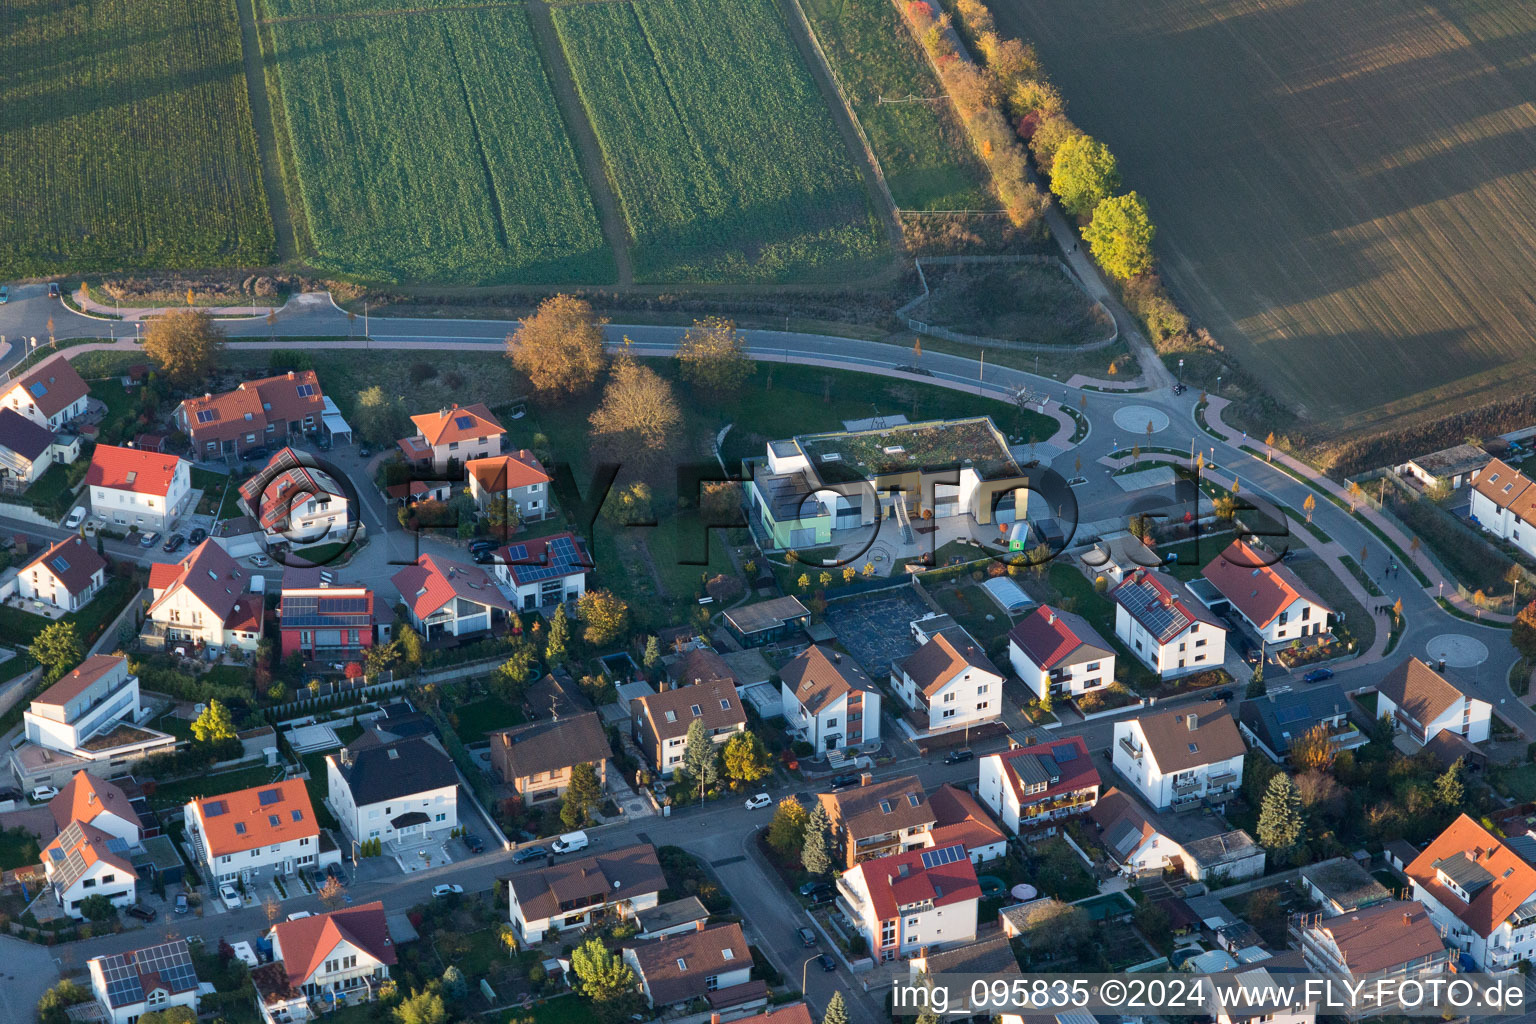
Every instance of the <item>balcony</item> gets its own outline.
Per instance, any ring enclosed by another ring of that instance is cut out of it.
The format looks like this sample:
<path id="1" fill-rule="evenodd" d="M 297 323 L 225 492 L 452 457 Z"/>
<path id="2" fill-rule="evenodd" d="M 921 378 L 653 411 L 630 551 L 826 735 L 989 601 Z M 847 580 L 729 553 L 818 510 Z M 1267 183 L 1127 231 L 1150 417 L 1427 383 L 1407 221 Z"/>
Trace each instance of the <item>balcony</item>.
<path id="1" fill-rule="evenodd" d="M 1207 786 L 1213 790 L 1228 787 L 1235 787 L 1237 780 L 1237 776 L 1235 772 L 1229 770 L 1211 775 L 1207 778 Z"/>
<path id="2" fill-rule="evenodd" d="M 1128 738 L 1122 737 L 1119 741 L 1120 749 L 1135 761 L 1141 761 L 1144 752 L 1139 748 L 1133 746 L 1130 742 Z"/>
<path id="3" fill-rule="evenodd" d="M 1175 794 L 1180 795 L 1192 794 L 1201 788 L 1203 782 L 1198 776 L 1181 780 L 1175 780 L 1172 788 Z"/>

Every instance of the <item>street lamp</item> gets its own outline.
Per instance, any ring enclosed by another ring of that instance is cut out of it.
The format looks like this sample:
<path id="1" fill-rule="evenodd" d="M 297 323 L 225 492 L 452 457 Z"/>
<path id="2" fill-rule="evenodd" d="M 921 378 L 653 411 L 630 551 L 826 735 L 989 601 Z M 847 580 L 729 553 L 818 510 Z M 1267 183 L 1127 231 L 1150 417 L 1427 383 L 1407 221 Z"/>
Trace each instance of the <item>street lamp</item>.
<path id="1" fill-rule="evenodd" d="M 821 954 L 816 954 L 805 960 L 802 966 L 802 980 L 801 991 L 803 997 L 806 992 L 808 964 L 818 959 Z"/>

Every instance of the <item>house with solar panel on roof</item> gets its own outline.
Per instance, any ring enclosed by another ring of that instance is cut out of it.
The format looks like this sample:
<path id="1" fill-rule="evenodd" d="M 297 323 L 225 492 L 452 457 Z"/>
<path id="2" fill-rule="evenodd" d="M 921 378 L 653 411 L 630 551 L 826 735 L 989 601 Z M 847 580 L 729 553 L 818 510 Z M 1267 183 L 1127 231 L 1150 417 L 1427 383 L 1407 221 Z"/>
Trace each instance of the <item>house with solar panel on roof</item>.
<path id="1" fill-rule="evenodd" d="M 75 612 L 86 606 L 105 586 L 108 564 L 105 558 L 80 536 L 69 536 L 57 542 L 21 568 L 16 578 L 17 593 L 25 600 L 40 602 L 63 612 Z"/>
<path id="2" fill-rule="evenodd" d="M 318 466 L 313 457 L 285 446 L 274 454 L 261 471 L 244 481 L 239 488 L 239 504 L 262 528 L 269 543 L 299 545 L 350 539 L 356 531 L 357 513 L 355 506 L 335 477 Z"/>
<path id="3" fill-rule="evenodd" d="M 399 594 L 411 626 L 428 641 L 492 631 L 497 623 L 503 622 L 514 609 L 490 575 L 481 567 L 423 553 L 414 564 L 403 568 L 392 577 L 392 582 Z"/>
<path id="4" fill-rule="evenodd" d="M 1100 793 L 1101 779 L 1083 738 L 1075 736 L 1023 746 L 1010 739 L 1009 750 L 983 756 L 978 765 L 977 795 L 1011 833 L 1032 839 L 1054 835 L 1074 815 L 1086 814 L 1094 807 Z"/>
<path id="5" fill-rule="evenodd" d="M 87 964 L 91 990 L 106 1013 L 105 1019 L 111 1024 L 132 1024 L 145 1014 L 182 1006 L 196 1011 L 199 1003 L 200 984 L 187 941 L 178 939 L 171 942 L 118 954 L 94 957 Z"/>
<path id="6" fill-rule="evenodd" d="M 305 660 L 330 664 L 360 661 L 370 647 L 378 643 L 388 644 L 393 638 L 394 613 L 386 603 L 377 600 L 372 590 L 363 586 L 338 582 L 333 571 L 317 567 L 290 566 L 284 570 L 278 609 L 281 650 L 283 658 L 298 651 Z"/>
<path id="7" fill-rule="evenodd" d="M 88 822 L 72 821 L 43 849 L 42 860 L 48 885 L 58 906 L 77 921 L 85 918 L 80 905 L 92 896 L 102 896 L 115 907 L 124 908 L 135 904 L 137 896 L 137 874 L 133 866 L 130 853 L 133 842 Z"/>
<path id="8" fill-rule="evenodd" d="M 0 407 L 9 409 L 51 431 L 57 431 L 87 411 L 89 388 L 68 360 L 63 355 L 56 355 L 10 381 L 0 393 Z"/>
<path id="9" fill-rule="evenodd" d="M 1227 629 L 1176 577 L 1162 572 L 1139 569 L 1125 577 L 1111 593 L 1116 608 L 1115 635 L 1130 648 L 1140 660 L 1165 679 L 1220 667 L 1224 663 Z"/>
<path id="10" fill-rule="evenodd" d="M 332 429 L 326 413 L 334 406 L 325 398 L 314 371 L 306 370 L 241 383 L 234 390 L 216 395 L 211 393 L 183 400 L 173 412 L 173 422 L 189 438 L 192 456 L 203 460 L 229 459 L 255 448 L 271 448 L 301 439 L 304 435 Z"/>
<path id="11" fill-rule="evenodd" d="M 320 867 L 340 861 L 340 853 L 333 843 L 322 857 L 321 846 L 322 836 L 303 779 L 290 779 L 220 795 L 194 798 L 184 806 L 186 838 L 204 875 L 221 883 L 237 880 L 250 883 L 276 876 L 289 876 L 299 869 Z"/>
<path id="12" fill-rule="evenodd" d="M 980 891 L 975 870 L 963 843 L 917 850 L 860 862 L 841 874 L 837 883 L 839 909 L 865 939 L 873 956 L 883 962 L 975 941 Z"/>
<path id="13" fill-rule="evenodd" d="M 482 402 L 466 406 L 452 405 L 431 413 L 413 415 L 411 419 L 418 432 L 415 436 L 398 440 L 397 445 L 407 465 L 418 470 L 452 474 L 460 472 L 470 460 L 490 458 L 501 454 L 505 429 Z"/>
<path id="14" fill-rule="evenodd" d="M 518 609 L 526 611 L 551 610 L 557 605 L 575 603 L 586 591 L 586 574 L 595 566 L 580 538 L 568 531 L 549 536 L 512 543 L 497 551 L 493 566 L 496 578 L 507 598 Z"/>

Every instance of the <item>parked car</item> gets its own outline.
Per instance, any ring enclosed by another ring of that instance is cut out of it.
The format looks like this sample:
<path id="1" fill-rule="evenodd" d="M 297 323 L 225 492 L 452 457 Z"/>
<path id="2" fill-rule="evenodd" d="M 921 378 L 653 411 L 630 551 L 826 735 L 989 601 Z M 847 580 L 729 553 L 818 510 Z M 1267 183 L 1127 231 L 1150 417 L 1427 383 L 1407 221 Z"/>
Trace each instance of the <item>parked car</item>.
<path id="1" fill-rule="evenodd" d="M 1209 701 L 1229 701 L 1233 699 L 1234 693 L 1232 689 L 1224 689 L 1209 693 L 1202 699 Z"/>
<path id="2" fill-rule="evenodd" d="M 1333 670 L 1326 668 L 1317 668 L 1307 673 L 1303 676 L 1303 680 L 1308 683 L 1318 683 L 1333 678 L 1335 674 Z"/>
<path id="3" fill-rule="evenodd" d="M 174 908 L 174 912 L 179 915 L 188 913 L 189 909 L 188 896 L 184 892 L 175 894 Z"/>
<path id="4" fill-rule="evenodd" d="M 245 451 L 241 456 L 243 460 L 248 462 L 263 461 L 270 457 L 269 451 L 264 447 L 255 447 Z"/>
<path id="5" fill-rule="evenodd" d="M 495 549 L 483 549 L 472 552 L 472 561 L 476 564 L 482 565 L 495 563 L 497 555 Z"/>
<path id="6" fill-rule="evenodd" d="M 255 554 L 248 558 L 249 563 L 254 567 L 263 568 L 271 566 L 272 562 L 265 554 Z"/>
<path id="7" fill-rule="evenodd" d="M 57 282 L 50 282 L 48 286 L 48 298 L 58 300 L 61 295 L 59 286 Z"/>
<path id="8" fill-rule="evenodd" d="M 345 873 L 334 864 L 329 864 L 326 869 L 326 877 L 335 879 L 342 887 L 346 887 L 348 883 Z"/>
<path id="9" fill-rule="evenodd" d="M 468 546 L 468 550 L 472 553 L 483 551 L 493 551 L 500 545 L 498 541 L 491 539 L 482 538 L 471 541 Z"/>
<path id="10" fill-rule="evenodd" d="M 87 513 L 87 509 L 83 506 L 76 506 L 69 514 L 64 523 L 64 528 L 72 530 L 78 528 L 85 520 Z"/>
<path id="11" fill-rule="evenodd" d="M 193 529 L 188 536 L 188 543 L 196 545 L 207 539 L 208 535 L 208 531 L 203 528 L 199 527 Z"/>
<path id="12" fill-rule="evenodd" d="M 966 762 L 973 760 L 975 756 L 973 751 L 967 747 L 962 749 L 951 751 L 944 759 L 944 764 L 954 764 Z"/>
<path id="13" fill-rule="evenodd" d="M 31 790 L 30 795 L 31 799 L 36 802 L 44 802 L 49 800 L 58 795 L 58 790 L 51 785 L 44 785 L 38 786 Z"/>
<path id="14" fill-rule="evenodd" d="M 836 896 L 836 890 L 829 884 L 822 888 L 816 890 L 808 897 L 813 907 L 832 902 Z"/>
<path id="15" fill-rule="evenodd" d="M 186 539 L 181 533 L 175 533 L 168 538 L 162 548 L 165 553 L 173 553 L 180 550 L 186 544 Z"/>
<path id="16" fill-rule="evenodd" d="M 156 919 L 158 913 L 155 909 L 136 904 L 127 908 L 126 913 L 130 916 L 146 922 L 150 922 Z"/>
<path id="17" fill-rule="evenodd" d="M 832 956 L 826 953 L 821 953 L 817 959 L 818 963 L 825 972 L 833 972 L 837 970 L 837 962 Z"/>
<path id="18" fill-rule="evenodd" d="M 362 458 L 368 458 L 372 454 L 369 446 L 365 444 L 360 446 L 358 454 Z"/>
<path id="19" fill-rule="evenodd" d="M 287 920 L 291 922 L 314 916 L 312 912 L 306 911 L 299 911 L 288 915 Z"/>
<path id="20" fill-rule="evenodd" d="M 475 834 L 465 833 L 462 838 L 466 846 L 471 853 L 478 854 L 483 852 L 485 848 L 484 841 Z"/>
<path id="21" fill-rule="evenodd" d="M 221 899 L 227 908 L 232 909 L 240 909 L 243 905 L 243 900 L 239 892 L 233 884 L 226 883 L 221 886 L 219 891 Z"/>
<path id="22" fill-rule="evenodd" d="M 815 947 L 818 943 L 818 938 L 816 932 L 807 927 L 801 927 L 796 930 L 798 935 L 804 947 Z"/>
<path id="23" fill-rule="evenodd" d="M 557 854 L 566 854 L 578 851 L 585 848 L 589 845 L 589 839 L 585 832 L 580 830 L 569 833 L 562 834 L 552 842 L 551 847 L 553 852 Z"/>
<path id="24" fill-rule="evenodd" d="M 550 851 L 542 844 L 520 848 L 514 852 L 511 859 L 514 864 L 520 864 L 546 857 Z"/>
<path id="25" fill-rule="evenodd" d="M 753 810 L 765 808 L 771 805 L 772 801 L 770 797 L 767 793 L 760 793 L 748 799 L 745 803 L 746 809 Z"/>
<path id="26" fill-rule="evenodd" d="M 86 520 L 83 527 L 84 536 L 91 537 L 96 536 L 105 524 L 101 519 L 92 517 Z"/>
<path id="27" fill-rule="evenodd" d="M 160 534 L 156 531 L 147 531 L 140 535 L 139 544 L 143 547 L 147 549 L 154 547 L 159 540 Z"/>
<path id="28" fill-rule="evenodd" d="M 9 293 L 8 286 L 4 285 L 0 285 L 0 304 L 6 304 L 8 301 Z"/>
<path id="29" fill-rule="evenodd" d="M 860 773 L 844 773 L 834 776 L 830 781 L 830 786 L 834 791 L 839 789 L 851 787 L 859 785 L 861 778 Z"/>
<path id="30" fill-rule="evenodd" d="M 441 884 L 433 888 L 432 894 L 434 898 L 446 897 L 452 895 L 461 895 L 464 891 L 461 885 L 455 884 Z"/>

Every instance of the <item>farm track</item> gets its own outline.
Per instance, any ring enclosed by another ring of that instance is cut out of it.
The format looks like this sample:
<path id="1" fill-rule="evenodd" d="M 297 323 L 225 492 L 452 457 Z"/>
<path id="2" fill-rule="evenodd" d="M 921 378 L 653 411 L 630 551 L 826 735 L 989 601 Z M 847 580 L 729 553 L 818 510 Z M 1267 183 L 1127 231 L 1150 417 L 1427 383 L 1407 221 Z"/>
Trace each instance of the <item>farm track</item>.
<path id="1" fill-rule="evenodd" d="M 294 260 L 299 256 L 298 247 L 286 190 L 280 167 L 275 123 L 267 85 L 254 7 L 255 0 L 236 0 L 236 9 L 240 26 L 243 68 L 248 92 L 261 176 L 273 225 L 276 253 L 279 263 Z"/>
<path id="2" fill-rule="evenodd" d="M 542 0 L 525 0 L 536 46 L 542 56 L 558 109 L 575 144 L 583 175 L 587 182 L 604 237 L 613 251 L 619 288 L 633 286 L 634 278 L 629 236 L 619 205 L 614 186 L 610 180 L 594 128 L 577 93 L 571 69 L 550 16 L 549 5 Z"/>

